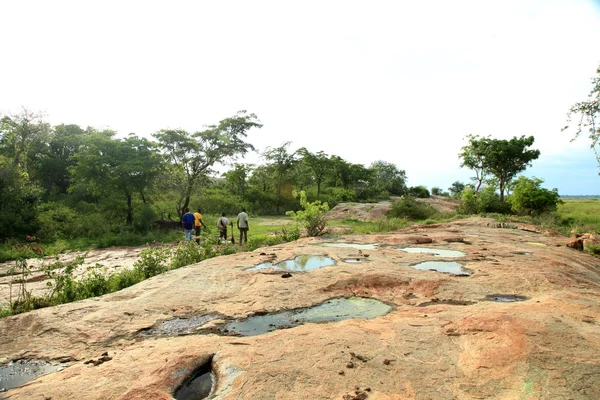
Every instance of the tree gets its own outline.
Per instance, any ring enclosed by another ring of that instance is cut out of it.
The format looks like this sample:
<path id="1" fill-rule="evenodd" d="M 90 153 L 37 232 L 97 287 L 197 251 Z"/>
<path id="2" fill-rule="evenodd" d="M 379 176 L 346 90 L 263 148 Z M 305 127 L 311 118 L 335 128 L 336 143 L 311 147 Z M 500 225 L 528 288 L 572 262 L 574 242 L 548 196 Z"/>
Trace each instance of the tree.
<path id="1" fill-rule="evenodd" d="M 252 171 L 251 166 L 247 164 L 243 164 L 235 163 L 234 168 L 230 170 L 224 174 L 226 181 L 226 186 L 229 191 L 236 195 L 240 196 L 244 196 L 246 192 L 248 184 L 248 179 Z"/>
<path id="2" fill-rule="evenodd" d="M 14 166 L 18 166 L 23 170 L 29 173 L 28 164 L 30 154 L 29 152 L 31 145 L 37 141 L 40 141 L 40 137 L 47 134 L 49 130 L 49 125 L 43 121 L 43 113 L 35 112 L 23 107 L 21 112 L 11 115 L 5 115 L 0 121 L 0 153 L 11 159 Z"/>
<path id="3" fill-rule="evenodd" d="M 120 194 L 126 202 L 126 224 L 133 224 L 133 194 L 139 194 L 143 202 L 146 202 L 145 192 L 154 182 L 160 171 L 162 161 L 160 156 L 156 151 L 154 144 L 148 140 L 131 135 L 127 138 L 122 140 L 114 138 L 115 132 L 111 131 L 96 132 L 89 137 L 82 149 L 74 155 L 75 164 L 69 169 L 72 176 L 72 184 L 70 191 L 81 188 L 95 196 L 112 196 L 115 192 Z"/>
<path id="4" fill-rule="evenodd" d="M 543 180 L 535 177 L 529 178 L 521 176 L 515 181 L 514 190 L 510 198 L 511 209 L 516 213 L 529 215 L 542 213 L 552 211 L 556 211 L 557 205 L 562 203 L 559 195 L 557 189 L 549 190 L 541 187 Z"/>
<path id="5" fill-rule="evenodd" d="M 288 153 L 287 149 L 292 142 L 285 142 L 282 146 L 274 148 L 268 147 L 263 154 L 263 156 L 267 162 L 267 168 L 269 169 L 276 191 L 276 210 L 279 214 L 282 201 L 282 189 L 285 183 L 289 183 L 290 177 L 296 163 L 296 153 Z"/>
<path id="6" fill-rule="evenodd" d="M 526 137 L 522 135 L 520 138 L 514 137 L 509 140 L 493 139 L 489 137 L 480 138 L 476 136 L 469 135 L 469 139 L 470 145 L 463 147 L 462 153 L 458 156 L 463 158 L 463 165 L 475 170 L 477 174 L 476 179 L 478 182 L 476 193 L 480 187 L 484 176 L 489 173 L 493 175 L 498 180 L 500 195 L 500 201 L 504 202 L 504 194 L 507 186 L 514 177 L 531 165 L 532 161 L 540 157 L 540 150 L 530 150 L 529 147 L 533 144 L 535 140 L 533 136 Z"/>
<path id="7" fill-rule="evenodd" d="M 248 151 L 255 150 L 252 145 L 244 141 L 250 129 L 262 127 L 255 114 L 248 114 L 244 109 L 232 117 L 222 120 L 216 125 L 207 126 L 206 130 L 191 134 L 183 130 L 161 130 L 153 135 L 158 141 L 161 149 L 172 166 L 174 178 L 183 180 L 176 207 L 179 216 L 183 215 L 183 210 L 189 206 L 194 187 L 202 176 L 207 174 L 216 163 L 225 163 L 236 160 L 238 156 L 244 156 Z"/>
<path id="8" fill-rule="evenodd" d="M 591 142 L 590 146 L 593 150 L 600 167 L 600 78 L 600 66 L 596 69 L 597 76 L 592 79 L 592 89 L 586 101 L 578 102 L 571 107 L 567 115 L 567 125 L 561 131 L 569 129 L 573 115 L 578 117 L 575 134 L 573 141 L 585 130 L 588 131 Z"/>
<path id="9" fill-rule="evenodd" d="M 299 199 L 302 210 L 296 211 L 290 211 L 286 212 L 286 215 L 291 216 L 296 221 L 304 224 L 307 231 L 308 236 L 317 236 L 324 230 L 327 224 L 326 214 L 329 209 L 328 203 L 322 203 L 318 200 L 311 203 L 307 201 L 306 193 L 303 191 L 298 192 L 293 190 L 293 195 L 295 198 L 300 197 Z"/>
<path id="10" fill-rule="evenodd" d="M 459 157 L 462 161 L 459 167 L 466 167 L 473 170 L 475 173 L 475 177 L 471 178 L 476 184 L 474 188 L 475 198 L 483 182 L 486 178 L 486 172 L 483 164 L 484 158 L 484 154 L 480 137 L 477 135 L 468 135 L 469 144 L 467 146 L 463 146 Z"/>
<path id="11" fill-rule="evenodd" d="M 317 197 L 319 197 L 321 193 L 321 185 L 328 172 L 331 168 L 331 162 L 329 156 L 322 151 L 315 153 L 311 153 L 304 147 L 298 150 L 298 154 L 302 157 L 302 161 L 307 165 L 312 172 L 313 177 L 315 182 L 317 186 Z"/>
<path id="12" fill-rule="evenodd" d="M 453 198 L 460 198 L 461 195 L 466 185 L 459 181 L 455 181 L 448 189 L 451 194 Z"/>
<path id="13" fill-rule="evenodd" d="M 396 165 L 388 162 L 379 160 L 372 163 L 369 169 L 372 171 L 372 182 L 377 191 L 386 191 L 393 195 L 402 195 L 406 193 L 406 174 L 404 170 L 399 170 Z"/>

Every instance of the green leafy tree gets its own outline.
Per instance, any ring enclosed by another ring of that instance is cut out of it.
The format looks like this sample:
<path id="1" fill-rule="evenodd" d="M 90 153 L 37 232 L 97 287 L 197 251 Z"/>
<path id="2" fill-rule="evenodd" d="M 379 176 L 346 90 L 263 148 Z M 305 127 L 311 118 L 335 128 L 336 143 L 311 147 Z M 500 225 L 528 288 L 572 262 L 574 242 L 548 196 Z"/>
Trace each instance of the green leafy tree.
<path id="1" fill-rule="evenodd" d="M 233 169 L 229 170 L 224 174 L 226 181 L 226 186 L 229 191 L 234 194 L 240 196 L 245 196 L 248 186 L 248 179 L 251 174 L 252 170 L 251 166 L 247 164 L 243 164 L 235 163 Z"/>
<path id="2" fill-rule="evenodd" d="M 461 195 L 465 187 L 465 184 L 459 181 L 455 181 L 448 189 L 448 190 L 453 198 L 460 198 Z"/>
<path id="3" fill-rule="evenodd" d="M 249 114 L 245 111 L 241 111 L 232 117 L 222 120 L 216 125 L 210 125 L 203 131 L 191 134 L 183 130 L 162 130 L 154 134 L 162 151 L 171 165 L 172 178 L 181 182 L 176 208 L 178 215 L 182 215 L 184 209 L 188 207 L 195 187 L 216 163 L 228 163 L 254 149 L 252 145 L 244 141 L 250 129 L 262 127 L 255 114 Z"/>
<path id="4" fill-rule="evenodd" d="M 283 198 L 282 190 L 285 185 L 290 183 L 293 171 L 297 161 L 296 157 L 296 153 L 289 153 L 287 149 L 292 142 L 286 142 L 281 146 L 274 148 L 268 147 L 263 154 L 263 156 L 267 162 L 267 167 L 274 184 L 276 193 L 276 210 L 279 214 Z"/>
<path id="5" fill-rule="evenodd" d="M 314 153 L 309 152 L 306 148 L 302 148 L 298 150 L 298 154 L 302 157 L 302 162 L 309 167 L 313 177 L 314 181 L 317 186 L 317 197 L 321 196 L 321 186 L 327 174 L 331 168 L 331 161 L 328 155 L 321 151 Z"/>
<path id="6" fill-rule="evenodd" d="M 420 185 L 421 186 L 410 187 L 407 191 L 408 195 L 413 197 L 420 198 L 428 198 L 430 197 L 430 193 L 428 189 L 424 186 Z"/>
<path id="7" fill-rule="evenodd" d="M 369 169 L 372 171 L 372 182 L 377 191 L 386 191 L 393 195 L 402 195 L 406 193 L 406 174 L 404 170 L 398 169 L 396 165 L 388 162 L 379 160 L 372 163 Z"/>
<path id="8" fill-rule="evenodd" d="M 577 118 L 574 140 L 583 132 L 587 130 L 591 142 L 590 146 L 594 152 L 600 167 L 600 65 L 596 71 L 597 75 L 592 78 L 592 89 L 589 94 L 587 100 L 575 103 L 569 110 L 567 117 L 567 125 L 562 130 L 566 130 L 570 128 L 573 116 Z"/>
<path id="9" fill-rule="evenodd" d="M 286 212 L 286 215 L 291 216 L 294 220 L 303 224 L 306 229 L 309 236 L 316 236 L 323 232 L 327 224 L 326 214 L 329 209 L 328 203 L 322 203 L 318 200 L 314 202 L 308 202 L 305 191 L 299 191 L 301 192 L 294 191 L 293 196 L 299 199 L 302 210 L 296 211 L 290 211 Z"/>
<path id="10" fill-rule="evenodd" d="M 557 189 L 549 190 L 541 187 L 543 180 L 535 177 L 529 178 L 521 176 L 515 181 L 513 193 L 510 198 L 510 202 L 512 211 L 518 214 L 537 215 L 545 212 L 556 211 L 558 204 L 562 204 Z"/>
<path id="11" fill-rule="evenodd" d="M 91 135 L 82 149 L 74 155 L 75 164 L 70 169 L 72 176 L 71 192 L 80 188 L 96 196 L 111 196 L 118 192 L 126 202 L 126 224 L 133 224 L 133 194 L 139 194 L 143 202 L 146 202 L 145 193 L 153 184 L 160 171 L 162 160 L 155 148 L 153 143 L 145 139 L 131 135 L 127 138 L 122 140 L 114 138 L 115 132 L 111 131 L 103 131 Z"/>
<path id="12" fill-rule="evenodd" d="M 19 167 L 30 175 L 32 175 L 29 164 L 30 158 L 36 156 L 29 151 L 34 143 L 43 142 L 42 137 L 48 134 L 50 128 L 48 124 L 43 121 L 43 114 L 32 111 L 24 107 L 19 113 L 3 116 L 0 120 L 0 153 L 12 160 L 12 164 Z"/>
<path id="13" fill-rule="evenodd" d="M 460 166 L 468 168 L 475 172 L 475 177 L 471 178 L 475 184 L 474 189 L 475 196 L 477 195 L 486 177 L 486 171 L 484 167 L 484 152 L 482 139 L 477 135 L 467 135 L 469 144 L 462 147 L 459 157 L 461 160 Z M 462 191 L 456 192 L 457 193 L 463 192 Z"/>
<path id="14" fill-rule="evenodd" d="M 470 145 L 464 147 L 460 155 L 463 160 L 462 166 L 466 166 L 476 171 L 477 174 L 476 179 L 478 183 L 475 190 L 477 193 L 479 189 L 486 173 L 493 175 L 498 181 L 500 194 L 500 201 L 503 202 L 506 189 L 515 176 L 530 166 L 532 161 L 540 157 L 540 150 L 530 150 L 529 147 L 533 144 L 535 140 L 533 136 L 526 137 L 522 135 L 520 138 L 514 137 L 509 140 L 493 139 L 489 137 L 479 138 L 481 137 L 471 135 L 469 138 Z"/>

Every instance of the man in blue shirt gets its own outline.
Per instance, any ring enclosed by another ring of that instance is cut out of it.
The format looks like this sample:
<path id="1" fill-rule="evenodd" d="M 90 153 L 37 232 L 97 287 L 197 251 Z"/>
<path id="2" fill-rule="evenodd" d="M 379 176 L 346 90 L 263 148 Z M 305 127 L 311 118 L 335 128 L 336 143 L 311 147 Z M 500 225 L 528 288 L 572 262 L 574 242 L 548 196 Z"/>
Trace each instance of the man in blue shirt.
<path id="1" fill-rule="evenodd" d="M 185 208 L 185 213 L 182 218 L 182 223 L 184 231 L 184 235 L 185 239 L 192 240 L 193 238 L 193 232 L 195 220 L 195 216 L 190 212 L 189 213 L 189 208 Z"/>

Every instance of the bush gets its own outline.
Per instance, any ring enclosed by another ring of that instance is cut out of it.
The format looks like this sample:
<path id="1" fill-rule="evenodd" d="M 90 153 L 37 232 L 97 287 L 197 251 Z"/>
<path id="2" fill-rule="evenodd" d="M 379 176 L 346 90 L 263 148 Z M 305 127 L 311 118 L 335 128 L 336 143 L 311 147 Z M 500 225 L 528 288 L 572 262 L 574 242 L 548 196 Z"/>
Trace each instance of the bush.
<path id="1" fill-rule="evenodd" d="M 477 214 L 478 210 L 477 201 L 474 191 L 469 185 L 463 189 L 461 197 L 461 204 L 457 208 L 457 213 L 467 215 L 473 214 Z"/>
<path id="2" fill-rule="evenodd" d="M 310 203 L 307 200 L 305 191 L 295 192 L 294 190 L 293 195 L 295 198 L 300 197 L 300 204 L 303 210 L 286 212 L 286 215 L 291 216 L 294 220 L 303 224 L 306 229 L 309 236 L 317 236 L 324 230 L 327 224 L 326 218 L 326 214 L 329 209 L 328 204 L 317 201 Z"/>
<path id="3" fill-rule="evenodd" d="M 510 197 L 509 201 L 513 212 L 523 215 L 538 215 L 545 212 L 556 211 L 558 204 L 562 204 L 557 189 L 550 190 L 540 187 L 544 180 L 537 178 L 529 178 L 522 176 L 515 182 L 513 193 Z"/>
<path id="4" fill-rule="evenodd" d="M 171 263 L 171 268 L 175 269 L 200 262 L 206 258 L 206 250 L 204 246 L 198 245 L 195 241 L 185 240 L 184 242 L 180 243 L 177 247 L 173 252 Z"/>
<path id="5" fill-rule="evenodd" d="M 431 206 L 425 203 L 417 201 L 414 197 L 407 196 L 391 204 L 392 208 L 388 214 L 389 217 L 404 218 L 409 218 L 415 220 L 422 220 L 430 218 L 438 212 Z"/>
<path id="6" fill-rule="evenodd" d="M 138 259 L 134 264 L 134 268 L 146 279 L 164 272 L 169 269 L 168 260 L 171 255 L 171 249 L 167 247 L 156 247 L 143 250 Z"/>
<path id="7" fill-rule="evenodd" d="M 247 243 L 245 244 L 247 251 L 253 251 L 259 248 L 264 247 L 272 246 L 284 243 L 283 237 L 279 236 L 256 235 L 249 238 Z"/>
<path id="8" fill-rule="evenodd" d="M 61 204 L 50 202 L 52 203 L 45 203 L 38 208 L 39 214 L 39 236 L 45 240 L 54 240 L 68 238 L 72 237 L 73 230 L 77 217 L 77 215 L 75 211 L 67 206 Z"/>
<path id="9" fill-rule="evenodd" d="M 429 190 L 424 186 L 415 186 L 417 187 L 412 187 L 408 189 L 408 196 L 412 197 L 421 198 L 429 198 L 430 196 Z"/>
<path id="10" fill-rule="evenodd" d="M 496 192 L 495 187 L 490 185 L 486 187 L 478 193 L 477 198 L 477 213 L 508 213 L 510 206 L 506 203 L 501 203 L 499 194 Z"/>

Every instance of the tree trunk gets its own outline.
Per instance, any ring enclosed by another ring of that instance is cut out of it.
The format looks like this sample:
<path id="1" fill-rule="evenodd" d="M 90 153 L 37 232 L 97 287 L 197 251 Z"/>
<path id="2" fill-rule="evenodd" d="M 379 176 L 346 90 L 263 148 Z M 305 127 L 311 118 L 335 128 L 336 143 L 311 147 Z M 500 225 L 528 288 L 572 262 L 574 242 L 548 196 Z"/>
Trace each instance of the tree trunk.
<path id="1" fill-rule="evenodd" d="M 504 182 L 501 178 L 499 181 L 500 193 L 500 200 L 503 204 L 504 200 Z"/>
<path id="2" fill-rule="evenodd" d="M 127 212 L 126 221 L 127 225 L 131 225 L 133 222 L 133 215 L 132 198 L 131 194 L 127 193 L 126 195 L 127 201 Z"/>
<path id="3" fill-rule="evenodd" d="M 320 193 L 321 181 L 319 180 L 317 180 L 317 198 L 320 198 Z"/>

